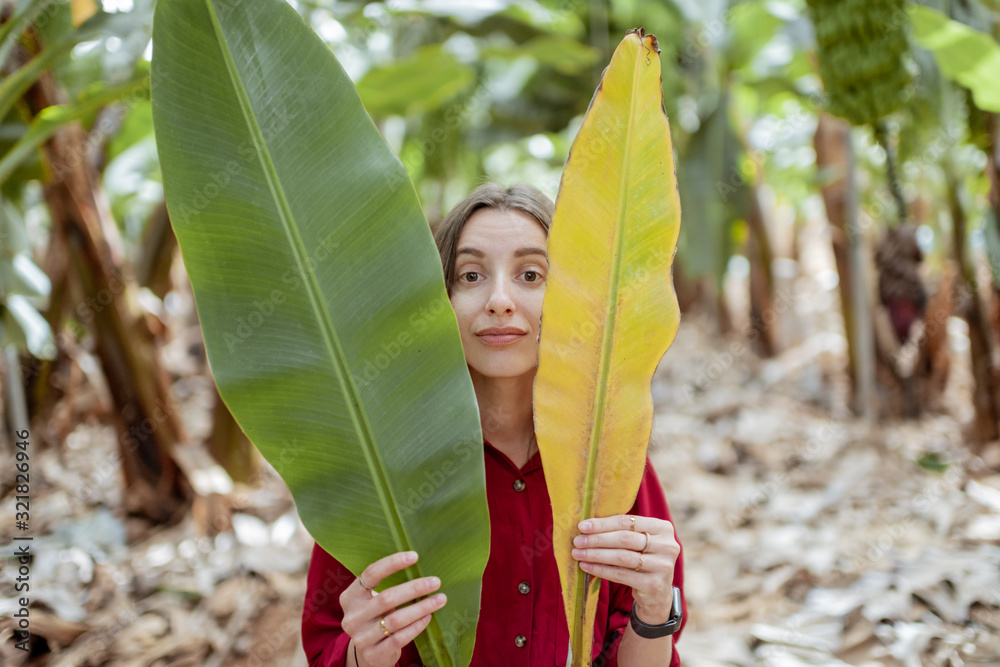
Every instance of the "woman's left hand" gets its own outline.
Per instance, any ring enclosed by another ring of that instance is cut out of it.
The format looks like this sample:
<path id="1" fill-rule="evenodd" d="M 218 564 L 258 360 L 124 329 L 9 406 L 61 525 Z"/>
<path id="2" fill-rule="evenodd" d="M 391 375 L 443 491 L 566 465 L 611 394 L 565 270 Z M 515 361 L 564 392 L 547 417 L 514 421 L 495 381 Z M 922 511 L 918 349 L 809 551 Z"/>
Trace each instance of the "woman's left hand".
<path id="1" fill-rule="evenodd" d="M 627 515 L 617 515 L 611 517 L 590 519 L 580 522 L 578 527 L 582 534 L 574 538 L 573 556 L 587 573 L 631 587 L 637 615 L 645 622 L 654 626 L 667 622 L 671 615 L 674 568 L 680 549 L 671 523 L 657 518 Z"/>

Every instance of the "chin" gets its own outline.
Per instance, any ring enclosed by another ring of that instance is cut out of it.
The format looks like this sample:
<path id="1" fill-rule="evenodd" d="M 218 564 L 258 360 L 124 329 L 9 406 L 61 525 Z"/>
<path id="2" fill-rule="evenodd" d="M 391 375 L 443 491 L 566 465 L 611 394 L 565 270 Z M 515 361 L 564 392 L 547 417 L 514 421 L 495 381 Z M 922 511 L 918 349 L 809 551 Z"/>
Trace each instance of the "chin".
<path id="1" fill-rule="evenodd" d="M 524 376 L 529 374 L 534 375 L 537 367 L 535 361 L 523 359 L 504 359 L 494 358 L 489 360 L 479 359 L 469 364 L 470 368 L 477 372 L 480 376 L 491 378 L 515 378 Z"/>

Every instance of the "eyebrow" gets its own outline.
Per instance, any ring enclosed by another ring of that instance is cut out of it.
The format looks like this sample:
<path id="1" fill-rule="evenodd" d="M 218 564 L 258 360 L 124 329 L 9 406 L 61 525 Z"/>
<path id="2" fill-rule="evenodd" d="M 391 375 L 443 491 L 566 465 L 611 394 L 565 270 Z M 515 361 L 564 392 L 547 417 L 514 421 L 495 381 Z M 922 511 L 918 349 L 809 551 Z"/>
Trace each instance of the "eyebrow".
<path id="1" fill-rule="evenodd" d="M 541 255 L 547 257 L 547 253 L 545 249 L 541 248 L 533 247 L 522 247 L 515 251 L 514 256 L 517 258 L 533 255 Z"/>
<path id="2" fill-rule="evenodd" d="M 536 247 L 524 247 L 517 249 L 514 253 L 514 257 L 519 258 L 532 255 L 541 255 L 547 258 L 547 253 L 545 249 Z M 485 252 L 473 247 L 462 247 L 457 250 L 456 256 L 466 254 L 479 258 L 485 258 Z"/>

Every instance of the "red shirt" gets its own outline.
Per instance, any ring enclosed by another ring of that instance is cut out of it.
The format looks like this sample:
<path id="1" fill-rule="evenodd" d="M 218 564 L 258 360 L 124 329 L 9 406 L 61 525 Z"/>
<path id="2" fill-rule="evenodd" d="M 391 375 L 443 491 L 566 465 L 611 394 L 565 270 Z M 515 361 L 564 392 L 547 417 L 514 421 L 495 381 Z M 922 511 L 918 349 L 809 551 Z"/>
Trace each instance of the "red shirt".
<path id="1" fill-rule="evenodd" d="M 484 440 L 487 496 L 491 520 L 491 551 L 482 582 L 481 608 L 471 667 L 507 667 L 514 665 L 529 667 L 565 667 L 569 635 L 555 558 L 551 547 L 552 529 L 551 505 L 538 452 L 520 469 L 504 454 Z M 356 577 L 316 544 L 309 569 L 302 624 L 303 645 L 311 667 L 346 666 L 349 637 L 341 628 L 342 611 L 338 596 Z M 630 617 L 633 600 L 629 587 L 602 579 L 595 626 L 592 658 L 598 667 L 617 667 L 617 649 Z M 636 501 L 628 513 L 670 520 L 670 515 L 661 485 L 648 458 Z M 423 667 L 414 642 L 405 646 L 396 667 Z M 674 585 L 683 588 L 682 552 L 675 565 Z M 670 667 L 680 667 L 680 660 L 675 647 Z M 686 604 L 682 595 L 683 626 L 687 619 Z M 521 648 L 515 643 L 519 635 L 527 640 Z M 674 634 L 675 643 L 681 631 Z"/>

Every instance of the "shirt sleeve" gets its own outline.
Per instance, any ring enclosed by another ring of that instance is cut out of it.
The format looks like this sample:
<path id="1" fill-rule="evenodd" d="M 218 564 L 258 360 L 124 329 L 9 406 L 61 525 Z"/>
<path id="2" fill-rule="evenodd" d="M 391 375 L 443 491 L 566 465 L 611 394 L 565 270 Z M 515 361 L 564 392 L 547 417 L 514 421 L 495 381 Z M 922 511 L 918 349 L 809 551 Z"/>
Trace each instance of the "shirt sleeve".
<path id="1" fill-rule="evenodd" d="M 304 601 L 302 624 L 302 642 L 310 667 L 346 667 L 350 638 L 341 626 L 343 611 L 339 601 L 340 593 L 354 581 L 354 575 L 336 559 L 316 544 L 313 550 L 307 578 L 307 588 Z"/>
<path id="2" fill-rule="evenodd" d="M 633 600 L 630 587 L 610 582 L 610 593 L 608 627 L 604 647 L 598 659 L 594 661 L 594 667 L 618 667 L 617 656 L 620 642 L 630 622 Z M 647 456 L 645 469 L 635 503 L 628 514 L 665 519 L 673 524 L 662 486 Z M 673 585 L 681 589 L 682 614 L 681 627 L 672 635 L 674 644 L 670 667 L 680 667 L 681 663 L 676 646 L 683 628 L 687 621 L 687 611 L 683 585 L 683 548 L 682 545 L 674 569 Z M 675 538 L 680 546 L 680 540 L 674 525 Z"/>

